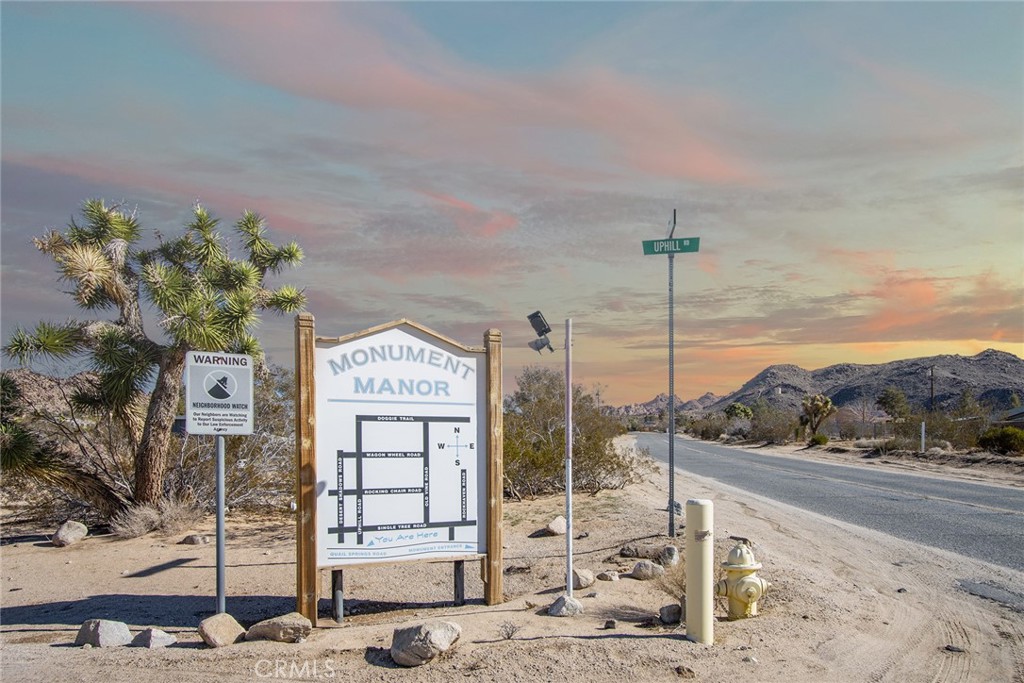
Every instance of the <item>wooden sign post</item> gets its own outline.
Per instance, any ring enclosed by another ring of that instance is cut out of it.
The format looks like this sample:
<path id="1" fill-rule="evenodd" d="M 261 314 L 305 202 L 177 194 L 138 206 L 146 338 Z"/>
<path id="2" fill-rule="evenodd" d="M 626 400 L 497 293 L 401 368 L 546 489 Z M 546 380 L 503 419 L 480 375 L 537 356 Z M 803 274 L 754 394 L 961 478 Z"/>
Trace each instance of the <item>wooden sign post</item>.
<path id="1" fill-rule="evenodd" d="M 335 620 L 342 620 L 342 569 L 354 566 L 411 561 L 455 562 L 455 603 L 464 601 L 464 561 L 480 559 L 486 604 L 502 603 L 502 426 L 501 333 L 488 329 L 481 347 L 465 346 L 413 322 L 404 319 L 342 337 L 316 337 L 312 314 L 300 314 L 296 320 L 297 610 L 316 624 L 320 570 L 331 569 Z"/>

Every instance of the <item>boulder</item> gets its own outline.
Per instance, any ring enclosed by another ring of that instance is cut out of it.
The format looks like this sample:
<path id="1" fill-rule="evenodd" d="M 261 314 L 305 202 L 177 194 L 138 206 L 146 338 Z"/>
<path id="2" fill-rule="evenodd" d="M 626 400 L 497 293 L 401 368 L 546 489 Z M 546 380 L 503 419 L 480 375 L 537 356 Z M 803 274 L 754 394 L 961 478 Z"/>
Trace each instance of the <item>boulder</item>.
<path id="1" fill-rule="evenodd" d="M 680 603 L 662 606 L 659 611 L 659 617 L 661 622 L 668 625 L 673 624 L 678 624 L 681 622 L 682 610 Z"/>
<path id="2" fill-rule="evenodd" d="M 90 619 L 83 623 L 76 637 L 75 645 L 87 645 L 95 647 L 112 647 L 128 645 L 133 639 L 127 625 L 123 622 L 100 619 Z"/>
<path id="3" fill-rule="evenodd" d="M 596 579 L 602 581 L 618 581 L 620 577 L 618 571 L 604 571 L 597 574 Z"/>
<path id="4" fill-rule="evenodd" d="M 563 595 L 556 600 L 548 609 L 549 616 L 564 617 L 570 617 L 579 615 L 584 613 L 584 609 L 581 603 L 574 598 Z"/>
<path id="5" fill-rule="evenodd" d="M 51 538 L 51 542 L 54 546 L 61 547 L 68 546 L 78 542 L 88 535 L 88 528 L 83 524 L 79 522 L 69 520 L 60 526 Z"/>
<path id="6" fill-rule="evenodd" d="M 649 560 L 640 560 L 635 565 L 630 574 L 631 577 L 638 580 L 651 580 L 659 577 L 664 574 L 664 568 L 661 566 Z"/>
<path id="7" fill-rule="evenodd" d="M 390 651 L 392 659 L 401 666 L 413 667 L 422 665 L 432 660 L 440 654 L 449 650 L 457 642 L 461 635 L 461 627 L 454 622 L 441 621 L 405 628 L 395 629 Z"/>
<path id="8" fill-rule="evenodd" d="M 547 534 L 552 536 L 565 535 L 567 531 L 567 519 L 563 516 L 558 516 L 551 521 L 546 527 L 545 530 Z"/>
<path id="9" fill-rule="evenodd" d="M 218 613 L 202 621 L 199 626 L 199 633 L 206 644 L 211 647 L 216 648 L 236 643 L 244 638 L 246 631 L 229 613 Z"/>
<path id="10" fill-rule="evenodd" d="M 211 540 L 210 536 L 202 534 L 190 534 L 185 537 L 179 542 L 180 544 L 197 545 L 209 544 Z"/>
<path id="11" fill-rule="evenodd" d="M 143 647 L 151 649 L 166 647 L 175 644 L 177 641 L 176 636 L 155 628 L 147 628 L 138 634 L 134 639 L 131 644 L 136 647 Z"/>
<path id="12" fill-rule="evenodd" d="M 595 582 L 595 577 L 592 571 L 584 569 L 573 568 L 573 589 L 582 589 L 592 586 Z"/>
<path id="13" fill-rule="evenodd" d="M 245 635 L 245 640 L 270 640 L 280 642 L 299 642 L 308 637 L 312 629 L 311 621 L 298 612 L 293 612 L 259 622 L 250 627 Z"/>

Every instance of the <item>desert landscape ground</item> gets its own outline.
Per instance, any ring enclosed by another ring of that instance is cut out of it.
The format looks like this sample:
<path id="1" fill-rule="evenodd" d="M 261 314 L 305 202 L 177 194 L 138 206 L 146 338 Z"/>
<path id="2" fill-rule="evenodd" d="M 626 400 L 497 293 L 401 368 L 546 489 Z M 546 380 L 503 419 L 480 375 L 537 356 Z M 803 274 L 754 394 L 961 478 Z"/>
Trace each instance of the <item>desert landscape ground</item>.
<path id="1" fill-rule="evenodd" d="M 348 615 L 342 625 L 316 629 L 304 643 L 246 642 L 219 649 L 206 648 L 195 629 L 215 608 L 215 547 L 180 545 L 181 535 L 120 540 L 99 534 L 64 549 L 50 545 L 47 530 L 5 527 L 0 570 L 0 672 L 5 682 L 52 680 L 154 683 L 166 681 L 339 680 L 633 681 L 757 679 L 763 681 L 1024 681 L 1024 577 L 1021 573 L 899 540 L 689 476 L 677 475 L 676 497 L 714 500 L 716 561 L 724 560 L 734 535 L 750 538 L 771 588 L 757 618 L 729 622 L 720 604 L 713 646 L 686 641 L 684 627 L 659 623 L 658 609 L 676 599 L 656 584 L 625 578 L 576 591 L 587 612 L 575 618 L 547 617 L 546 609 L 564 589 L 565 537 L 536 537 L 535 532 L 565 509 L 561 495 L 504 504 L 504 605 L 484 606 L 479 572 L 467 564 L 467 605 L 452 606 L 452 564 L 399 564 L 345 571 Z M 294 609 L 294 534 L 292 517 L 236 514 L 227 517 L 227 610 L 244 625 Z M 634 562 L 618 555 L 626 543 L 666 544 L 667 477 L 662 473 L 625 489 L 575 497 L 575 522 L 575 565 L 592 570 L 629 570 Z M 435 620 L 455 621 L 464 629 L 454 650 L 424 666 L 407 670 L 392 663 L 389 652 L 393 629 Z M 74 647 L 80 623 L 92 617 L 125 621 L 134 632 L 153 625 L 176 635 L 179 643 L 166 649 Z M 1019 469 L 888 460 L 870 466 L 915 469 L 927 476 L 966 477 L 1016 487 L 1024 486 Z M 841 454 L 784 449 L 761 450 L 765 457 L 818 457 L 850 461 Z M 976 596 L 962 587 L 992 586 L 1003 601 Z M 214 533 L 212 517 L 192 531 Z M 322 596 L 329 594 L 329 575 L 323 575 Z M 323 618 L 329 613 L 329 602 L 321 600 Z"/>

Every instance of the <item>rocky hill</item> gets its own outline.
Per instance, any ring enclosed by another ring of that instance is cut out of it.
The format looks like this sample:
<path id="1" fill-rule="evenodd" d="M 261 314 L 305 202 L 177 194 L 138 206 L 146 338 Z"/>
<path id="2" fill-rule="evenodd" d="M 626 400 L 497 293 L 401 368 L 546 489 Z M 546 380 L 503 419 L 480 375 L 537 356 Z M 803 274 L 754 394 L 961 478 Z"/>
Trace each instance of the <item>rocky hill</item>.
<path id="1" fill-rule="evenodd" d="M 872 405 L 885 388 L 894 387 L 904 392 L 913 407 L 926 407 L 931 403 L 933 370 L 935 407 L 942 410 L 954 407 L 965 391 L 970 390 L 978 400 L 997 409 L 1010 408 L 1012 395 L 1024 400 L 1024 359 L 1013 354 L 989 349 L 974 356 L 946 355 L 900 360 L 882 364 L 864 365 L 845 363 L 809 371 L 794 365 L 783 364 L 770 366 L 745 383 L 740 389 L 722 398 L 709 394 L 693 401 L 676 402 L 682 411 L 701 412 L 722 410 L 732 402 L 739 402 L 749 405 L 761 397 L 780 409 L 799 410 L 804 395 L 821 393 L 831 398 L 838 407 L 854 407 L 865 402 Z M 667 395 L 660 395 L 650 402 L 624 407 L 620 410 L 638 410 L 649 405 L 654 412 L 667 403 Z M 637 412 L 622 412 L 627 415 Z"/>
<path id="2" fill-rule="evenodd" d="M 668 409 L 669 397 L 667 393 L 661 393 L 651 400 L 643 403 L 636 403 L 618 407 L 605 408 L 604 411 L 609 414 L 626 417 L 633 416 L 656 415 Z M 700 412 L 721 399 L 709 391 L 699 398 L 683 401 L 677 396 L 675 400 L 676 410 L 680 412 Z"/>

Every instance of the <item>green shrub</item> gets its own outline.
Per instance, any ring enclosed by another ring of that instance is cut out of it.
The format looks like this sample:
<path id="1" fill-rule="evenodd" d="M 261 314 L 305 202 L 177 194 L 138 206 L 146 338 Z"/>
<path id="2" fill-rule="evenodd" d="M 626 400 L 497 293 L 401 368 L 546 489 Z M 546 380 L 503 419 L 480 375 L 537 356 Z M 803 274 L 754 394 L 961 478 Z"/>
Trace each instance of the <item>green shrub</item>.
<path id="1" fill-rule="evenodd" d="M 772 444 L 784 444 L 790 438 L 798 424 L 798 419 L 794 414 L 781 410 L 770 405 L 763 399 L 759 399 L 751 406 L 753 416 L 751 420 L 751 426 L 748 437 L 757 441 L 761 441 Z"/>
<path id="2" fill-rule="evenodd" d="M 980 446 L 988 450 L 1003 454 L 1024 454 L 1024 429 L 1007 426 L 999 428 L 991 428 L 982 434 L 978 442 Z"/>
<path id="3" fill-rule="evenodd" d="M 565 381 L 562 373 L 547 368 L 528 367 L 516 378 L 518 389 L 504 400 L 504 486 L 506 494 L 516 497 L 532 496 L 564 490 L 564 415 Z M 573 489 L 591 492 L 622 487 L 640 480 L 653 469 L 650 459 L 634 449 L 618 449 L 614 443 L 614 438 L 624 432 L 624 427 L 617 418 L 602 413 L 594 394 L 588 393 L 578 386 L 573 386 Z"/>
<path id="4" fill-rule="evenodd" d="M 692 420 L 687 426 L 687 431 L 694 436 L 703 440 L 713 441 L 718 440 L 720 436 L 726 432 L 728 425 L 728 418 L 719 413 L 714 414 L 706 414 L 701 418 Z"/>
<path id="5" fill-rule="evenodd" d="M 828 435 L 820 434 L 814 434 L 809 441 L 810 445 L 815 446 L 822 446 L 826 445 L 829 441 Z"/>

